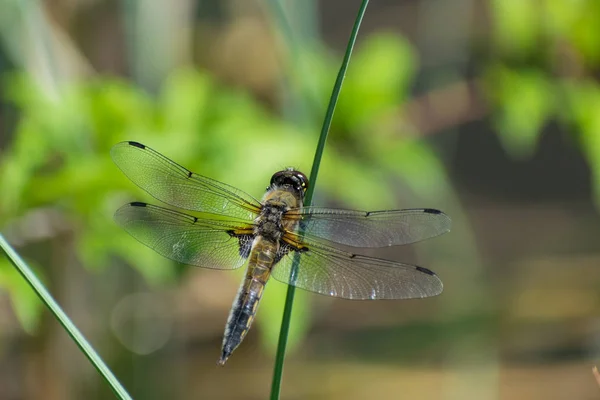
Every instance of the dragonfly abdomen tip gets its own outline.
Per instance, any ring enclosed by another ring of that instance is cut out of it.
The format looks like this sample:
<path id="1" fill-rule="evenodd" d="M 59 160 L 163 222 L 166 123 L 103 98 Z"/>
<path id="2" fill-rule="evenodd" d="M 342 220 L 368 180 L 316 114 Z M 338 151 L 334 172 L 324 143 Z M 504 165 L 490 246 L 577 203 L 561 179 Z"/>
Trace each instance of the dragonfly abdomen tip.
<path id="1" fill-rule="evenodd" d="M 231 354 L 232 353 L 230 353 L 223 351 L 223 352 L 220 359 L 217 361 L 217 365 L 222 367 L 223 366 L 224 366 L 228 359 Z"/>

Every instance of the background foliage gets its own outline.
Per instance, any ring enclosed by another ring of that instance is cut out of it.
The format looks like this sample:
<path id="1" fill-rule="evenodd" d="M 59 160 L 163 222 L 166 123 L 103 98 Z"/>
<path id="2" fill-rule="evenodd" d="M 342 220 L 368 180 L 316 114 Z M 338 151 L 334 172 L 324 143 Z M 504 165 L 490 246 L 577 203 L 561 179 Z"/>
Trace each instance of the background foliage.
<path id="1" fill-rule="evenodd" d="M 467 398 L 553 398 L 569 378 L 582 396 L 596 389 L 586 368 L 597 352 L 598 281 L 597 207 L 600 202 L 600 90 L 597 77 L 600 58 L 600 4 L 596 1 L 422 0 L 391 3 L 373 1 L 345 83 L 322 166 L 316 203 L 363 209 L 440 207 L 454 218 L 452 235 L 408 249 L 393 249 L 376 255 L 421 263 L 439 272 L 447 288 L 441 298 L 415 302 L 344 302 L 298 292 L 293 331 L 290 373 L 284 377 L 284 396 L 307 398 L 394 398 L 399 389 L 423 399 L 460 394 Z M 136 398 L 264 398 L 286 287 L 270 282 L 254 331 L 224 371 L 213 368 L 227 311 L 241 276 L 176 266 L 126 236 L 111 220 L 114 210 L 127 201 L 149 199 L 110 162 L 109 147 L 122 140 L 137 140 L 152 147 L 190 169 L 238 187 L 259 198 L 273 170 L 290 165 L 308 171 L 322 117 L 357 3 L 304 1 L 177 1 L 170 6 L 137 2 L 60 1 L 52 2 L 0 0 L 0 228 L 37 271 Z M 0 285 L 6 293 L 1 309 L 0 398 L 107 398 L 93 373 L 5 260 L 0 258 Z M 249 393 L 222 383 L 237 380 L 256 383 Z M 169 379 L 158 379 L 167 365 Z M 554 370 L 562 379 L 551 379 Z"/>

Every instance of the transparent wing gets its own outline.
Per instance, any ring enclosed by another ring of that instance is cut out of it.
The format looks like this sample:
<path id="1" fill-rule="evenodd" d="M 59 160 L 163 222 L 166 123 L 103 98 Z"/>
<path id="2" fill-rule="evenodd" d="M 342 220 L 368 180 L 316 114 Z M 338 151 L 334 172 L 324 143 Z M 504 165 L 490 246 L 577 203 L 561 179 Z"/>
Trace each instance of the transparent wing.
<path id="1" fill-rule="evenodd" d="M 116 144 L 111 150 L 111 156 L 116 164 L 128 178 L 158 200 L 180 208 L 208 213 L 219 214 L 252 220 L 259 211 L 260 204 L 256 199 L 240 190 L 220 182 L 194 173 L 181 166 L 148 147 L 136 142 L 130 141 Z"/>
<path id="2" fill-rule="evenodd" d="M 252 243 L 251 226 L 242 222 L 205 219 L 191 216 L 175 211 L 139 202 L 135 202 L 125 205 L 116 211 L 114 218 L 117 223 L 132 236 L 143 244 L 149 247 L 165 257 L 186 264 L 215 269 L 234 269 L 240 267 L 245 261 Z"/>
<path id="3" fill-rule="evenodd" d="M 307 290 L 321 294 L 340 298 L 361 300 L 372 299 L 400 299 L 421 298 L 439 295 L 443 289 L 443 284 L 435 273 L 425 268 L 407 264 L 348 253 L 305 238 L 302 245 L 295 245 L 285 244 L 280 251 L 281 260 L 275 265 L 272 274 L 274 278 L 282 282 Z M 289 276 L 295 258 L 300 258 L 295 277 Z M 298 243 L 297 235 L 293 240 Z M 289 239 L 294 236 L 287 234 Z M 302 249 L 297 252 L 293 249 Z"/>
<path id="4" fill-rule="evenodd" d="M 450 217 L 440 211 L 433 209 L 411 209 L 369 212 L 317 207 L 307 207 L 302 209 L 292 210 L 285 214 L 287 218 L 300 219 L 300 225 L 304 232 L 304 237 L 315 237 L 353 247 L 382 247 L 408 244 L 413 243 L 440 235 L 449 231 L 451 226 Z"/>

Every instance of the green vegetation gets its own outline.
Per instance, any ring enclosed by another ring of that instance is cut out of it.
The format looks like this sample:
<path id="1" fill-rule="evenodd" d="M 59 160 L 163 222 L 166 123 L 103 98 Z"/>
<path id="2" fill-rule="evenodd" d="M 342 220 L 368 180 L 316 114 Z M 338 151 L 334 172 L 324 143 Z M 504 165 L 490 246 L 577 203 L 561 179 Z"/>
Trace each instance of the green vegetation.
<path id="1" fill-rule="evenodd" d="M 0 2 L 0 37 L 3 43 L 0 58 L 0 97 L 12 118 L 1 118 L 11 134 L 2 139 L 0 153 L 0 227 L 48 289 L 63 277 L 58 270 L 68 262 L 97 275 L 113 268 L 133 267 L 152 286 L 166 286 L 181 281 L 186 271 L 129 238 L 112 221 L 112 213 L 127 200 L 148 200 L 148 196 L 124 177 L 108 157 L 111 146 L 122 140 L 139 140 L 192 170 L 240 188 L 259 198 L 274 169 L 292 165 L 308 173 L 316 139 L 341 58 L 313 36 L 286 22 L 286 10 L 278 0 L 266 2 L 270 24 L 279 42 L 281 93 L 268 101 L 242 85 L 235 86 L 207 68 L 179 65 L 158 78 L 133 76 L 131 80 L 89 73 L 86 78 L 60 79 L 63 58 L 49 50 L 46 58 L 48 79 L 42 79 L 26 56 L 29 47 L 14 39 L 32 36 L 32 42 L 51 50 L 50 40 L 44 40 L 53 27 L 38 19 L 38 3 Z M 474 55 L 475 78 L 464 78 L 464 71 L 451 71 L 448 86 L 473 87 L 475 100 L 484 106 L 478 118 L 490 117 L 507 154 L 519 161 L 534 156 L 546 126 L 557 125 L 587 160 L 592 174 L 595 203 L 600 207 L 600 86 L 596 77 L 600 62 L 600 2 L 491 0 L 489 37 L 471 39 L 465 44 Z M 433 98 L 448 87 L 429 84 L 415 92 L 417 73 L 423 69 L 416 48 L 399 34 L 377 32 L 361 37 L 350 64 L 335 116 L 327 112 L 323 132 L 331 131 L 328 150 L 323 154 L 317 192 L 319 204 L 332 201 L 349 208 L 372 209 L 396 208 L 400 200 L 417 199 L 424 205 L 443 208 L 457 221 L 465 218 L 443 161 L 451 151 L 425 136 L 448 131 L 470 120 L 469 116 L 427 129 L 418 117 L 423 98 Z M 285 337 L 291 350 L 299 346 L 311 325 L 311 294 L 295 293 L 293 314 L 285 286 L 273 281 L 267 288 L 257 322 L 263 348 L 275 355 L 280 332 Z M 5 258 L 0 258 L 0 287 L 9 293 L 15 313 L 27 333 L 37 333 L 41 323 L 42 305 Z M 453 232 L 453 241 L 474 277 L 481 271 L 475 242 L 465 223 Z M 454 104 L 432 102 L 434 109 L 452 114 Z M 285 305 L 291 320 L 289 333 L 280 324 Z M 141 68 L 146 60 L 130 51 L 131 63 Z M 474 295 L 456 307 L 465 309 L 482 298 Z M 135 19 L 136 8 L 124 6 L 125 20 Z M 461 105 L 467 94 L 460 91 L 451 101 Z M 239 280 L 240 273 L 223 274 L 223 279 Z M 278 369 L 282 368 L 284 344 L 278 357 Z M 315 20 L 303 22 L 308 26 L 316 26 Z M 279 383 L 274 383 L 273 394 L 279 391 Z"/>

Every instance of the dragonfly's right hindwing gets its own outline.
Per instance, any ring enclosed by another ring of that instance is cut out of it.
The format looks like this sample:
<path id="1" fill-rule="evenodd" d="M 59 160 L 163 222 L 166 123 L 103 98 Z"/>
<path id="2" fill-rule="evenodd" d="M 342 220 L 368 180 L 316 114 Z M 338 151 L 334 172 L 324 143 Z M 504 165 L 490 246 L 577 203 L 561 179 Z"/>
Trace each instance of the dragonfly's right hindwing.
<path id="1" fill-rule="evenodd" d="M 215 269 L 235 269 L 244 264 L 245 258 L 241 253 L 242 246 L 251 245 L 252 239 L 249 235 L 241 235 L 235 239 L 227 231 L 242 231 L 249 228 L 237 221 L 203 219 L 176 211 L 140 202 L 135 202 L 122 206 L 115 214 L 114 219 L 123 229 L 140 242 L 164 256 L 175 261 L 186 264 Z"/>

